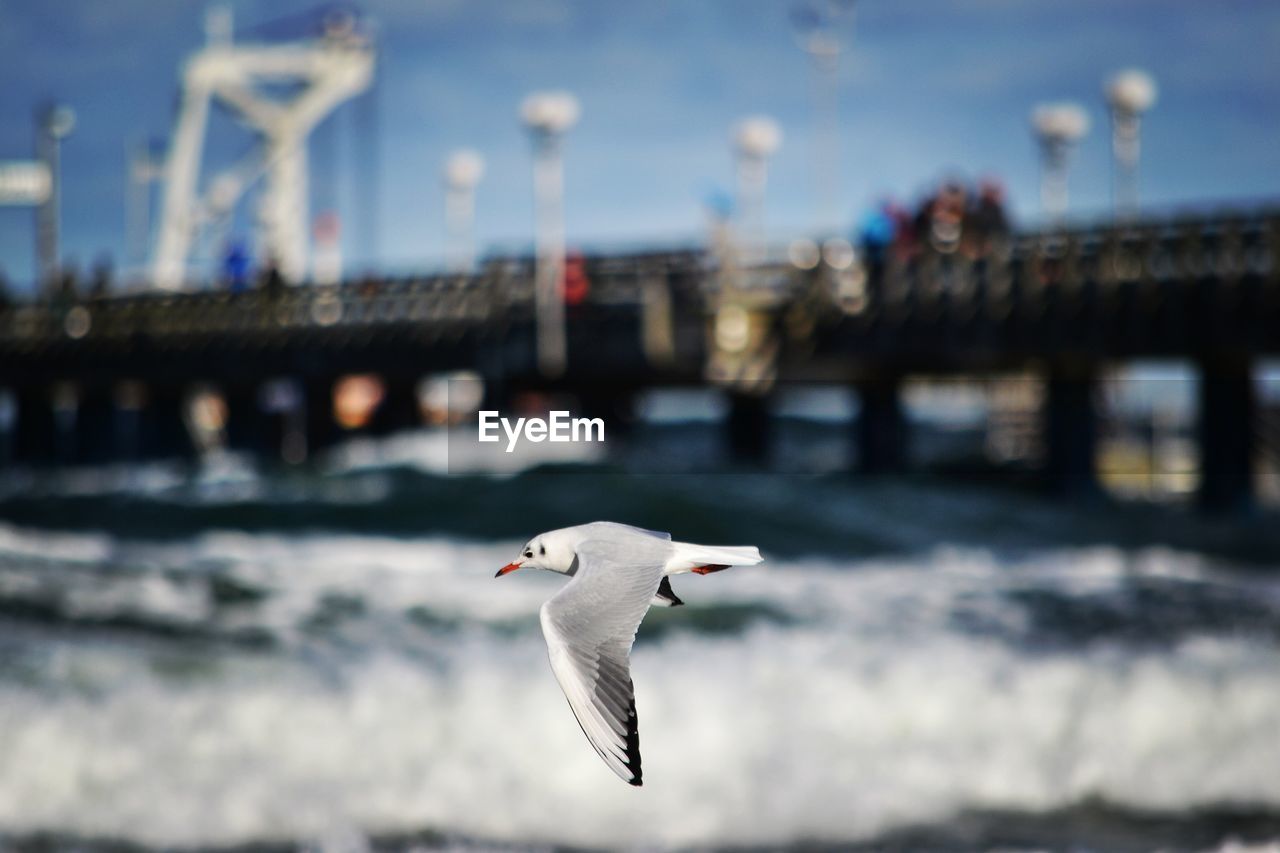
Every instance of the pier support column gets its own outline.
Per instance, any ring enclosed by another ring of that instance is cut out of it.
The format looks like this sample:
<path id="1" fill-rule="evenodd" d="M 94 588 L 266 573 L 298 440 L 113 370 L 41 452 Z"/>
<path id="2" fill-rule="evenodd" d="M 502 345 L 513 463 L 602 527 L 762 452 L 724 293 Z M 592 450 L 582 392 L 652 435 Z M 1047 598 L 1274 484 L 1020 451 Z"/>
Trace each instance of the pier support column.
<path id="1" fill-rule="evenodd" d="M 421 410 L 417 389 L 418 379 L 383 379 L 383 397 L 371 419 L 368 430 L 370 434 L 377 436 L 385 436 L 419 427 L 422 423 Z"/>
<path id="2" fill-rule="evenodd" d="M 141 451 L 143 456 L 154 458 L 187 458 L 195 455 L 196 449 L 186 422 L 186 390 L 176 386 L 152 386 L 148 388 L 144 409 L 139 412 L 141 424 Z"/>
<path id="3" fill-rule="evenodd" d="M 1214 512 L 1244 511 L 1251 507 L 1254 497 L 1252 468 L 1255 401 L 1251 364 L 1246 357 L 1209 358 L 1201 363 L 1199 390 L 1198 437 L 1200 456 L 1200 479 L 1198 499 L 1201 508 Z"/>
<path id="4" fill-rule="evenodd" d="M 624 438 L 632 432 L 636 421 L 636 395 L 630 391 L 597 387 L 577 392 L 577 407 L 573 414 L 580 417 L 601 418 L 605 424 L 606 438 Z"/>
<path id="5" fill-rule="evenodd" d="M 773 427 L 770 410 L 770 396 L 763 394 L 753 394 L 742 392 L 729 392 L 729 409 L 726 421 L 727 439 L 731 457 L 734 462 L 764 465 L 769 461 Z"/>
<path id="6" fill-rule="evenodd" d="M 85 387 L 81 388 L 75 421 L 75 459 L 78 463 L 98 464 L 116 460 L 121 449 L 118 444 L 117 406 L 112 388 Z"/>
<path id="7" fill-rule="evenodd" d="M 53 405 L 49 389 L 45 387 L 26 387 L 18 390 L 15 395 L 17 408 L 12 443 L 14 461 L 23 464 L 45 464 L 53 461 L 56 447 L 56 428 Z"/>
<path id="8" fill-rule="evenodd" d="M 281 436 L 277 418 L 267 414 L 262 407 L 258 385 L 251 385 L 223 389 L 222 393 L 226 407 L 226 419 L 225 436 L 227 448 L 259 455 L 275 455 L 279 451 Z"/>
<path id="9" fill-rule="evenodd" d="M 511 400 L 511 390 L 508 384 L 500 374 L 487 375 L 481 380 L 482 386 L 481 401 L 479 407 L 482 410 L 498 411 L 504 416 L 509 415 Z M 458 386 L 453 383 L 469 381 L 467 380 L 451 380 L 450 392 L 451 396 Z"/>
<path id="10" fill-rule="evenodd" d="M 142 455 L 143 429 L 143 413 L 147 398 L 147 388 L 141 381 L 127 380 L 117 384 L 113 390 L 113 400 L 115 412 L 116 448 L 120 460 L 135 461 Z"/>
<path id="11" fill-rule="evenodd" d="M 858 471 L 864 474 L 891 474 L 904 472 L 907 460 L 907 425 L 901 398 L 901 377 L 895 374 L 886 374 L 862 380 L 856 386 L 859 397 L 859 413 L 855 426 L 855 438 L 857 443 Z"/>
<path id="12" fill-rule="evenodd" d="M 51 397 L 54 420 L 54 462 L 60 465 L 70 465 L 76 463 L 78 456 L 78 435 L 77 424 L 80 416 L 81 392 L 76 383 L 60 382 L 53 385 Z"/>
<path id="13" fill-rule="evenodd" d="M 14 434 L 16 430 L 17 418 L 17 398 L 8 388 L 0 387 L 0 469 L 13 462 L 14 452 Z"/>
<path id="14" fill-rule="evenodd" d="M 313 380 L 307 383 L 305 390 L 306 445 L 308 455 L 313 457 L 317 453 L 336 444 L 342 437 L 342 432 L 334 416 L 334 389 L 336 380 Z"/>
<path id="15" fill-rule="evenodd" d="M 1081 498 L 1095 497 L 1099 492 L 1095 462 L 1097 432 L 1095 402 L 1097 371 L 1093 365 L 1081 363 L 1051 365 L 1047 379 L 1043 414 L 1043 432 L 1046 456 L 1044 473 L 1047 488 L 1053 493 L 1063 496 Z"/>

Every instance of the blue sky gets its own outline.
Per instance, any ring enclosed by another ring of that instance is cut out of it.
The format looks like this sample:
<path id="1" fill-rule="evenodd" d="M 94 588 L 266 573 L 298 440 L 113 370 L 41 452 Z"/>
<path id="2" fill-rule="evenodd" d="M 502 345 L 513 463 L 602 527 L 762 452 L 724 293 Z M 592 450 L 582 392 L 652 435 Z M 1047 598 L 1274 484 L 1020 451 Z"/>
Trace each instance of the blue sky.
<path id="1" fill-rule="evenodd" d="M 348 106 L 318 133 L 314 160 L 346 165 L 375 145 L 379 172 L 375 246 L 364 245 L 352 169 L 316 181 L 312 200 L 336 204 L 344 217 L 350 263 L 407 269 L 435 264 L 444 246 L 440 165 L 453 147 L 472 146 L 485 154 L 489 170 L 478 194 L 477 231 L 481 245 L 523 246 L 531 235 L 530 152 L 515 113 L 524 94 L 542 88 L 568 88 L 580 96 L 584 114 L 567 143 L 567 231 L 579 245 L 688 241 L 702 234 L 706 197 L 732 184 L 728 128 L 745 114 L 766 113 L 780 121 L 786 135 L 771 172 L 768 218 L 778 233 L 800 232 L 813 222 L 811 71 L 789 28 L 789 4 L 778 0 L 657 0 L 627 4 L 593 0 L 371 0 L 360 5 L 381 33 L 379 80 L 374 106 Z M 1160 84 L 1160 99 L 1144 126 L 1143 201 L 1162 210 L 1274 199 L 1280 194 L 1280 3 L 1235 0 L 1159 2 L 1153 0 L 860 0 L 841 77 L 841 199 L 846 223 L 882 193 L 912 199 L 943 174 L 1002 176 L 1016 217 L 1027 222 L 1037 216 L 1037 163 L 1026 114 L 1040 100 L 1076 99 L 1087 107 L 1095 125 L 1075 155 L 1072 206 L 1080 215 L 1101 214 L 1109 202 L 1109 149 L 1100 86 L 1107 73 L 1132 65 L 1148 69 Z M 105 249 L 119 261 L 124 253 L 124 151 L 127 140 L 167 134 L 174 116 L 179 64 L 202 40 L 203 3 L 174 0 L 0 0 L 0 160 L 31 156 L 33 108 L 53 96 L 76 108 L 79 126 L 64 147 L 64 250 L 84 264 Z M 0 208 L 0 266 L 18 283 L 32 276 L 32 214 L 24 209 Z M 231 2 L 240 31 L 316 6 L 315 2 Z M 209 143 L 212 163 L 226 163 L 244 150 L 248 140 L 223 118 Z M 371 118 L 377 133 L 362 135 L 356 125 Z"/>

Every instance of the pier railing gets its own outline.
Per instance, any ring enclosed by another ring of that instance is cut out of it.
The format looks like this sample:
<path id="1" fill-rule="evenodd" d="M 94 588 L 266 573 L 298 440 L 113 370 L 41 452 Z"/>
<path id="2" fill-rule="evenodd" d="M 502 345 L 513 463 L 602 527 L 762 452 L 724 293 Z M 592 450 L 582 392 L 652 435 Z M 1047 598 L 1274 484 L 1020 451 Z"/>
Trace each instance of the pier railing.
<path id="1" fill-rule="evenodd" d="M 1042 375 L 1044 392 L 1039 418 L 1047 479 L 1058 491 L 1088 493 L 1094 484 L 1095 388 L 1106 366 L 1131 358 L 1174 357 L 1193 363 L 1199 373 L 1200 496 L 1206 507 L 1232 507 L 1248 503 L 1254 460 L 1253 366 L 1263 355 L 1280 354 L 1280 210 L 1038 233 L 957 244 L 954 251 L 901 243 L 849 263 L 735 265 L 733 259 L 690 251 L 574 258 L 572 287 L 566 287 L 567 367 L 559 376 L 544 375 L 537 362 L 532 259 L 489 260 L 475 275 L 368 278 L 336 286 L 138 294 L 84 299 L 69 294 L 0 307 L 0 392 L 10 425 L 0 424 L 11 460 L 63 464 L 110 458 L 124 446 L 175 454 L 190 446 L 183 426 L 193 389 L 220 394 L 228 410 L 228 442 L 268 446 L 282 416 L 261 409 L 263 384 L 284 382 L 301 405 L 288 422 L 305 433 L 307 447 L 323 447 L 341 434 L 332 419 L 334 389 L 350 374 L 377 374 L 384 388 L 379 430 L 412 425 L 418 416 L 416 384 L 425 375 L 464 370 L 480 375 L 495 404 L 520 389 L 570 393 L 594 411 L 625 408 L 625 398 L 648 386 L 702 382 L 728 395 L 734 451 L 760 459 L 768 456 L 769 394 L 779 380 L 800 379 L 851 385 L 859 391 L 858 458 L 866 471 L 894 471 L 905 465 L 908 428 L 900 395 L 905 376 L 953 372 L 984 376 L 1010 370 Z"/>
<path id="2" fill-rule="evenodd" d="M 812 333 L 861 338 L 844 348 L 888 355 L 894 346 L 910 346 L 911 329 L 947 328 L 951 341 L 964 341 L 966 331 L 986 334 L 986 345 L 1023 350 L 1037 342 L 1037 318 L 1077 323 L 1085 318 L 1104 330 L 1123 314 L 1130 339 L 1118 352 L 1191 350 L 1207 340 L 1234 336 L 1240 346 L 1271 348 L 1274 332 L 1259 321 L 1273 311 L 1280 271 L 1280 211 L 1266 210 L 1250 214 L 1153 222 L 1018 235 L 988 243 L 981 253 L 890 247 L 883 257 L 844 272 L 821 266 L 807 272 L 782 263 L 723 274 L 714 256 L 685 252 L 586 258 L 581 267 L 589 285 L 577 299 L 591 306 L 633 307 L 653 302 L 647 291 L 661 287 L 673 312 L 712 313 L 725 298 L 737 296 L 760 308 L 784 313 L 794 306 L 819 316 L 849 318 L 850 323 L 811 325 Z M 0 309 L 0 358 L 34 358 L 42 351 L 85 352 L 144 338 L 173 346 L 198 345 L 218 336 L 275 337 L 312 333 L 317 345 L 338 345 L 348 334 L 407 332 L 424 339 L 445 338 L 461 329 L 495 328 L 528 319 L 533 295 L 533 265 L 529 259 L 496 259 L 475 274 L 362 279 L 337 286 L 143 293 L 90 299 L 61 295 Z M 1156 341 L 1172 324 L 1185 329 L 1179 340 Z M 994 333 L 1017 322 L 1026 339 Z M 855 300 L 848 299 L 849 276 L 855 276 Z M 1197 323 L 1205 326 L 1204 333 L 1189 333 Z"/>

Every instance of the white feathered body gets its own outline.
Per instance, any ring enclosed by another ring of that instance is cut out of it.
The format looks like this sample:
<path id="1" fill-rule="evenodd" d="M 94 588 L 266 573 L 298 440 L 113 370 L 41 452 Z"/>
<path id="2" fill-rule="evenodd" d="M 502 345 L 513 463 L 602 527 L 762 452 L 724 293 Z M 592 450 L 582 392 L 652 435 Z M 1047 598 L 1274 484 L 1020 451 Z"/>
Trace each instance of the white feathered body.
<path id="1" fill-rule="evenodd" d="M 500 571 L 500 575 L 525 565 L 572 575 L 572 580 L 541 607 L 540 618 L 553 671 L 588 741 L 612 771 L 631 785 L 641 785 L 638 721 L 629 669 L 629 656 L 637 628 L 651 604 L 670 606 L 680 604 L 666 577 L 689 572 L 709 573 L 737 565 L 755 565 L 763 560 L 754 546 L 708 546 L 672 541 L 671 535 L 611 522 L 596 522 L 541 534 L 525 545 L 519 560 Z"/>

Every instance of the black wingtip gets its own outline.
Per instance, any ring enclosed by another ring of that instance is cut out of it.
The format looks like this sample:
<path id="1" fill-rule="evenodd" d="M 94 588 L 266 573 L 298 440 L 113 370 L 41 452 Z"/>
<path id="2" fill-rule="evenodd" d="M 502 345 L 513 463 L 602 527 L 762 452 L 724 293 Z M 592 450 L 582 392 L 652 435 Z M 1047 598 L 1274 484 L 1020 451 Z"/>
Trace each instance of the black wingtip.
<path id="1" fill-rule="evenodd" d="M 667 577 L 663 577 L 660 582 L 656 595 L 660 598 L 668 602 L 668 606 L 674 607 L 683 605 L 684 603 L 674 592 Z"/>
<path id="2" fill-rule="evenodd" d="M 628 784 L 634 787 L 641 787 L 643 773 L 639 746 L 638 721 L 634 697 L 629 704 L 627 742 L 626 746 L 627 762 L 628 769 L 633 773 L 632 778 L 628 780 Z"/>

